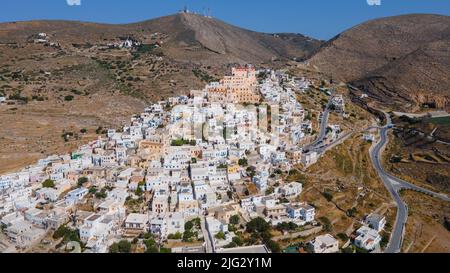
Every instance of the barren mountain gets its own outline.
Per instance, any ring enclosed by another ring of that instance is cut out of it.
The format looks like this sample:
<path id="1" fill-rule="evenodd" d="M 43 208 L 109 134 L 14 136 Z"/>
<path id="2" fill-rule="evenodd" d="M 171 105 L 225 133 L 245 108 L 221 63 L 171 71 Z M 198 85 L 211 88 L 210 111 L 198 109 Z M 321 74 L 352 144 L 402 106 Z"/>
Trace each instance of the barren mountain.
<path id="1" fill-rule="evenodd" d="M 421 105 L 426 103 L 435 104 L 439 107 L 445 107 L 450 102 L 450 64 L 448 56 L 450 55 L 450 17 L 446 16 L 416 14 L 378 19 L 362 24 L 342 33 L 326 43 L 311 55 L 309 63 L 337 79 L 353 83 L 374 97 L 384 102 L 398 101 L 402 104 L 408 102 L 413 106 Z"/>
<path id="2" fill-rule="evenodd" d="M 94 44 L 121 37 L 133 37 L 144 42 L 149 41 L 152 34 L 158 33 L 160 42 L 164 43 L 163 52 L 169 57 L 179 60 L 212 64 L 226 64 L 234 62 L 247 63 L 258 63 L 269 61 L 274 58 L 288 59 L 295 58 L 302 58 L 320 45 L 320 41 L 298 34 L 270 34 L 260 33 L 236 27 L 219 20 L 195 14 L 182 13 L 137 23 L 122 25 L 114 25 L 78 22 L 60 21 L 48 21 L 14 22 L 0 25 L 0 42 L 11 43 L 23 41 L 28 37 L 39 32 L 44 32 L 65 45 L 89 43 Z"/>
<path id="3" fill-rule="evenodd" d="M 405 109 L 410 108 L 416 104 L 416 109 L 425 104 L 434 107 L 442 108 L 448 106 L 450 99 L 450 39 L 433 42 L 415 51 L 400 58 L 372 72 L 367 76 L 360 80 L 354 82 L 353 84 L 381 101 L 388 102 L 398 102 L 398 104 L 405 102 L 409 102 Z"/>

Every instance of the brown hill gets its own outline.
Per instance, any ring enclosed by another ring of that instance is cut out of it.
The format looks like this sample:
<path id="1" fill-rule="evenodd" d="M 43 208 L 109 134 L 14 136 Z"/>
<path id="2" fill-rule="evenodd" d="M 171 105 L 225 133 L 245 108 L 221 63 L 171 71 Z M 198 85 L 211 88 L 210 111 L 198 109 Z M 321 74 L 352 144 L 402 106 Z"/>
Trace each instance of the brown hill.
<path id="1" fill-rule="evenodd" d="M 31 35 L 41 32 L 48 33 L 62 44 L 68 45 L 88 43 L 93 44 L 120 37 L 130 36 L 145 42 L 152 33 L 160 33 L 163 37 L 164 47 L 163 51 L 168 56 L 177 60 L 215 64 L 224 64 L 236 62 L 243 63 L 259 63 L 269 61 L 275 58 L 287 59 L 296 58 L 302 58 L 320 45 L 320 41 L 298 34 L 272 34 L 260 33 L 236 27 L 219 20 L 195 14 L 181 13 L 132 24 L 116 25 L 63 21 L 44 21 L 16 22 L 0 24 L 0 43 L 22 42 Z"/>
<path id="2" fill-rule="evenodd" d="M 414 14 L 373 20 L 355 27 L 337 36 L 322 46 L 310 56 L 309 63 L 315 66 L 320 70 L 338 79 L 348 82 L 352 82 L 374 97 L 388 103 L 394 99 L 402 103 L 407 102 L 417 105 L 430 102 L 442 107 L 449 103 L 450 99 L 449 62 L 450 49 L 448 41 L 450 37 L 450 16 Z"/>
<path id="3" fill-rule="evenodd" d="M 399 105 L 405 102 L 410 102 L 410 105 L 406 105 L 405 109 L 410 108 L 415 105 L 420 106 L 426 104 L 435 107 L 443 108 L 450 103 L 450 39 L 431 43 L 386 65 L 372 72 L 364 78 L 353 83 L 357 87 L 381 101 L 388 102 L 395 102 Z"/>
<path id="4" fill-rule="evenodd" d="M 271 66 L 282 66 L 284 59 L 302 58 L 317 47 L 321 42 L 296 34 L 264 34 L 238 28 L 218 20 L 193 14 L 178 14 L 133 24 L 117 25 L 62 21 L 42 21 L 0 23 L 0 95 L 9 98 L 8 103 L 0 105 L 0 173 L 17 169 L 49 154 L 70 152 L 78 145 L 96 137 L 106 128 L 116 128 L 127 122 L 132 114 L 140 113 L 148 103 L 172 96 L 188 93 L 189 89 L 202 88 L 206 82 L 222 77 L 227 70 L 229 63 L 252 63 L 256 65 L 266 62 Z M 126 38 L 132 38 L 146 45 L 130 48 L 117 48 Z M 39 33 L 46 33 L 48 41 L 44 43 L 39 42 Z M 274 57 L 281 61 L 271 62 Z"/>

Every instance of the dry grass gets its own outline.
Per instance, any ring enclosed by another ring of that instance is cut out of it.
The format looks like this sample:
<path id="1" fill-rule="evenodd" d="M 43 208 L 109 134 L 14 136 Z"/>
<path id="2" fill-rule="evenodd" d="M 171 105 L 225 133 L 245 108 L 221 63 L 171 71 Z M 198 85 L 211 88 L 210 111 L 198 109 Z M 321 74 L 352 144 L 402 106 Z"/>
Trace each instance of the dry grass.
<path id="1" fill-rule="evenodd" d="M 411 252 L 428 252 L 426 253 L 439 252 L 446 253 L 450 252 L 450 233 L 443 225 L 444 217 L 450 217 L 450 208 L 447 203 L 425 195 L 415 192 L 407 191 L 402 194 L 403 200 L 408 204 L 409 210 L 409 217 L 407 222 L 404 242 L 402 251 Z"/>

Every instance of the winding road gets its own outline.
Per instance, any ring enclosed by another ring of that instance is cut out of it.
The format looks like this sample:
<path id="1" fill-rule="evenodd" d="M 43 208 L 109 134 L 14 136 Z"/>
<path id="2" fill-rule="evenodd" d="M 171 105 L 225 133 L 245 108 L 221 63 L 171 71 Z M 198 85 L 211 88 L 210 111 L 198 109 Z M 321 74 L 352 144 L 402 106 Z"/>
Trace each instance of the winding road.
<path id="1" fill-rule="evenodd" d="M 397 214 L 395 223 L 391 235 L 390 241 L 384 253 L 400 253 L 403 240 L 404 230 L 407 221 L 408 213 L 408 208 L 405 202 L 400 198 L 400 190 L 411 190 L 419 192 L 450 202 L 450 198 L 446 195 L 437 193 L 415 185 L 398 178 L 390 174 L 384 170 L 381 160 L 383 151 L 388 141 L 388 132 L 393 126 L 389 115 L 385 113 L 387 120 L 387 125 L 380 128 L 380 140 L 370 151 L 370 156 L 374 167 L 397 206 Z"/>
<path id="2" fill-rule="evenodd" d="M 448 202 L 450 202 L 450 198 L 446 195 L 438 193 L 432 191 L 405 181 L 386 172 L 382 165 L 382 154 L 388 142 L 388 131 L 393 128 L 393 125 L 389 115 L 385 112 L 383 112 L 386 117 L 386 125 L 383 127 L 377 127 L 380 131 L 380 139 L 369 151 L 371 160 L 375 169 L 394 201 L 397 207 L 397 213 L 395 223 L 391 235 L 389 243 L 384 252 L 387 253 L 400 253 L 403 241 L 404 231 L 408 216 L 408 205 L 401 199 L 400 192 L 402 190 L 411 190 L 432 196 Z M 350 133 L 342 137 L 334 142 L 324 146 L 323 142 L 327 133 L 326 131 L 328 124 L 329 110 L 335 90 L 333 88 L 329 101 L 323 113 L 321 122 L 319 135 L 316 140 L 304 148 L 304 150 L 309 151 L 313 150 L 319 153 L 323 153 L 329 148 L 342 142 L 352 134 Z"/>
<path id="3" fill-rule="evenodd" d="M 321 146 L 327 133 L 328 122 L 330 110 L 330 108 L 334 94 L 335 90 L 333 87 L 331 90 L 331 94 L 328 102 L 322 114 L 322 117 L 320 125 L 320 131 L 318 136 L 315 141 L 304 147 L 304 150 L 316 150 L 318 146 Z"/>

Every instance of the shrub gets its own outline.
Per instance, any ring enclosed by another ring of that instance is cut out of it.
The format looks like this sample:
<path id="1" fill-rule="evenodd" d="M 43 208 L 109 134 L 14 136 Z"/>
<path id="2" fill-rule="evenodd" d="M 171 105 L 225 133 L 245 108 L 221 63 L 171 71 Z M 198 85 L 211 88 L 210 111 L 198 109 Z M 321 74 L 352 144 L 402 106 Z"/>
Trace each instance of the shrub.
<path id="1" fill-rule="evenodd" d="M 183 242 L 190 242 L 194 239 L 192 239 L 194 236 L 195 235 L 194 232 L 193 232 L 189 229 L 190 230 L 185 230 L 185 232 L 183 234 L 183 239 L 182 237 Z"/>
<path id="2" fill-rule="evenodd" d="M 230 217 L 230 224 L 236 225 L 239 224 L 240 217 L 238 216 L 240 215 L 234 215 Z"/>
<path id="3" fill-rule="evenodd" d="M 338 238 L 345 242 L 348 241 L 349 237 L 344 233 L 338 233 L 337 236 Z"/>
<path id="4" fill-rule="evenodd" d="M 74 98 L 74 96 L 70 95 L 68 95 L 64 97 L 64 100 L 67 101 L 72 101 Z"/>
<path id="5" fill-rule="evenodd" d="M 193 222 L 191 221 L 189 221 L 185 223 L 185 230 L 191 230 L 193 227 Z"/>
<path id="6" fill-rule="evenodd" d="M 107 196 L 106 190 L 104 189 L 103 189 L 99 192 L 98 192 L 95 194 L 96 198 L 101 199 L 105 199 Z"/>
<path id="7" fill-rule="evenodd" d="M 251 233 L 256 232 L 265 232 L 270 230 L 270 224 L 266 222 L 263 218 L 259 217 L 252 219 L 251 221 L 247 223 L 247 231 Z"/>
<path id="8" fill-rule="evenodd" d="M 248 166 L 248 162 L 247 158 L 240 158 L 238 162 L 239 166 L 244 167 Z"/>
<path id="9" fill-rule="evenodd" d="M 117 243 L 114 243 L 109 247 L 110 253 L 130 253 L 131 249 L 131 243 L 128 241 L 126 240 L 122 240 Z"/>
<path id="10" fill-rule="evenodd" d="M 84 177 L 80 177 L 78 180 L 77 184 L 80 188 L 84 183 L 88 182 L 88 178 Z"/>
<path id="11" fill-rule="evenodd" d="M 329 232 L 331 232 L 333 227 L 331 222 L 327 217 L 323 216 L 324 217 L 320 217 L 319 219 L 322 223 L 324 228 L 324 231 Z"/>
<path id="12" fill-rule="evenodd" d="M 272 240 L 269 240 L 266 244 L 269 249 L 274 253 L 279 253 L 281 252 L 281 248 L 279 244 L 276 242 Z"/>
<path id="13" fill-rule="evenodd" d="M 239 237 L 237 236 L 232 238 L 232 242 L 236 244 L 238 246 L 242 246 L 244 243 L 242 239 Z"/>
<path id="14" fill-rule="evenodd" d="M 219 232 L 215 235 L 215 238 L 222 240 L 225 240 L 226 237 L 224 232 L 221 231 Z"/>
<path id="15" fill-rule="evenodd" d="M 354 207 L 352 208 L 348 210 L 347 210 L 346 214 L 350 217 L 354 217 L 357 212 L 357 211 L 356 207 Z"/>
<path id="16" fill-rule="evenodd" d="M 45 188 L 54 188 L 55 186 L 55 182 L 53 180 L 49 179 L 45 180 L 42 184 L 42 186 Z"/>
<path id="17" fill-rule="evenodd" d="M 322 194 L 327 201 L 330 202 L 332 201 L 333 197 L 332 193 L 328 191 L 323 192 Z"/>
<path id="18" fill-rule="evenodd" d="M 183 235 L 182 233 L 178 232 L 174 234 L 169 234 L 168 237 L 168 239 L 177 240 L 182 239 Z"/>
<path id="19" fill-rule="evenodd" d="M 292 222 L 282 222 L 277 225 L 277 229 L 281 231 L 293 231 L 297 229 L 298 227 L 298 225 Z"/>

